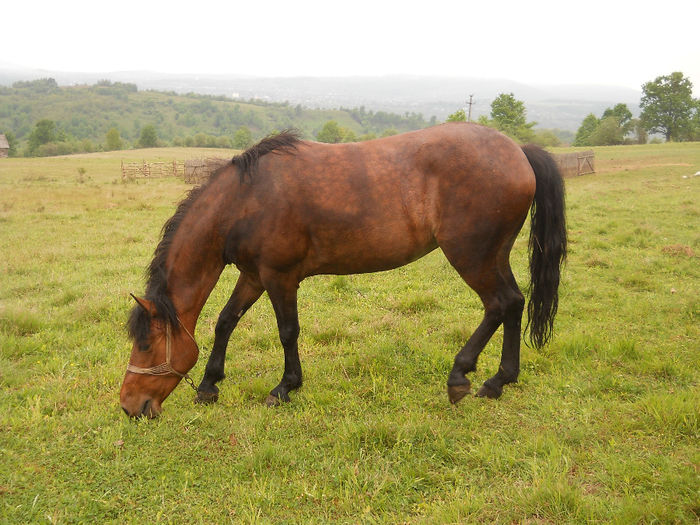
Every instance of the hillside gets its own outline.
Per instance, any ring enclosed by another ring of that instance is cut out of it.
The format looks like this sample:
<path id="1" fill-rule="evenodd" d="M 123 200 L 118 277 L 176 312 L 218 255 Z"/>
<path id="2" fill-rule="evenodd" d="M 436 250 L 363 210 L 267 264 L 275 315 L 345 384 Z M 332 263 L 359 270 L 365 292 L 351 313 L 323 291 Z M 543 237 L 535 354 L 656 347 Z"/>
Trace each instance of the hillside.
<path id="1" fill-rule="evenodd" d="M 312 108 L 362 107 L 403 115 L 407 112 L 422 113 L 427 119 L 434 115 L 440 122 L 458 108 L 463 107 L 470 94 L 474 96 L 473 118 L 489 114 L 491 101 L 502 93 L 512 93 L 525 103 L 529 120 L 537 122 L 540 128 L 565 130 L 575 132 L 589 113 L 599 114 L 618 103 L 625 103 L 634 114 L 638 114 L 638 105 L 641 94 L 639 90 L 616 86 L 591 84 L 571 85 L 528 84 L 503 78 L 477 78 L 465 76 L 440 77 L 436 76 L 401 75 L 334 77 L 256 77 L 227 74 L 170 74 L 153 71 L 126 71 L 95 73 L 50 71 L 7 66 L 0 63 L 0 85 L 12 85 L 15 81 L 53 77 L 60 85 L 94 84 L 103 79 L 136 84 L 140 89 L 173 92 L 181 94 L 191 93 L 230 97 L 235 94 L 244 99 L 257 99 L 269 102 L 287 102 Z"/>
<path id="2" fill-rule="evenodd" d="M 61 87 L 52 79 L 15 82 L 12 87 L 0 87 L 0 133 L 10 132 L 18 139 L 20 151 L 25 147 L 29 136 L 38 121 L 45 119 L 55 122 L 66 141 L 81 142 L 80 151 L 90 151 L 101 147 L 110 128 L 115 127 L 127 146 L 136 144 L 143 128 L 148 125 L 155 126 L 160 143 L 180 145 L 190 142 L 194 145 L 231 147 L 230 140 L 241 127 L 249 128 L 254 140 L 274 131 L 292 127 L 298 128 L 307 137 L 314 137 L 327 120 L 336 120 L 340 126 L 351 130 L 358 136 L 365 134 L 380 135 L 388 130 L 400 132 L 422 128 L 429 124 L 421 115 L 413 113 L 399 115 L 381 111 L 308 109 L 298 104 L 235 100 L 229 97 L 139 90 L 135 84 L 105 81 L 96 84 Z"/>

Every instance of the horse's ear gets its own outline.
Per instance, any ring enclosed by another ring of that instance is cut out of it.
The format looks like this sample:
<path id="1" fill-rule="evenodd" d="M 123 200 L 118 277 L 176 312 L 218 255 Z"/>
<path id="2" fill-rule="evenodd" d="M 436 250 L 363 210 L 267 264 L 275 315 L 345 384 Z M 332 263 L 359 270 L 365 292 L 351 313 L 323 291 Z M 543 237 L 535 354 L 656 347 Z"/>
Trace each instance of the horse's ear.
<path id="1" fill-rule="evenodd" d="M 149 300 L 135 296 L 135 295 L 130 293 L 131 297 L 152 317 L 156 316 L 157 311 L 153 302 Z"/>

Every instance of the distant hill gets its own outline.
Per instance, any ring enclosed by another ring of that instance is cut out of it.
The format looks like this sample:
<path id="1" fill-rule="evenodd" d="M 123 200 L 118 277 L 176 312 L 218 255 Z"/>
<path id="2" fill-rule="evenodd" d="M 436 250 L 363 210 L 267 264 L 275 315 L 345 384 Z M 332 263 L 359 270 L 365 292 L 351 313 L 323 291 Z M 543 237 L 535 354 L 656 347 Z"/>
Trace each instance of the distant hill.
<path id="1" fill-rule="evenodd" d="M 634 114 L 638 113 L 640 91 L 622 87 L 595 85 L 530 85 L 503 79 L 482 79 L 458 77 L 431 77 L 400 75 L 373 77 L 316 77 L 268 78 L 227 75 L 181 75 L 150 72 L 70 73 L 13 68 L 0 64 L 0 85 L 10 86 L 15 81 L 49 77 L 55 78 L 60 85 L 89 84 L 103 79 L 136 84 L 140 90 L 155 90 L 173 92 L 179 94 L 192 93 L 260 100 L 270 102 L 287 102 L 292 105 L 300 104 L 305 108 L 319 108 L 328 109 L 365 107 L 367 111 L 382 111 L 403 114 L 407 112 L 420 113 L 427 122 L 434 115 L 439 122 L 464 105 L 470 94 L 474 94 L 473 118 L 489 114 L 491 101 L 500 93 L 512 93 L 526 105 L 528 119 L 537 122 L 539 127 L 575 131 L 588 113 L 599 115 L 607 108 L 619 103 L 626 103 Z"/>
<path id="2" fill-rule="evenodd" d="M 361 109 L 307 109 L 298 104 L 266 102 L 262 100 L 245 101 L 231 97 L 156 91 L 140 91 L 135 84 L 103 80 L 93 85 L 59 86 L 54 79 L 40 79 L 31 81 L 16 81 L 9 87 L 0 87 L 0 132 L 10 132 L 18 139 L 20 152 L 27 146 L 27 141 L 37 122 L 46 119 L 57 125 L 55 142 L 63 143 L 61 148 L 38 153 L 50 155 L 98 149 L 104 144 L 108 130 L 116 127 L 126 147 L 135 145 L 143 128 L 149 124 L 156 128 L 159 141 L 163 144 L 232 147 L 231 140 L 242 127 L 251 131 L 251 139 L 257 139 L 274 131 L 293 127 L 299 129 L 307 138 L 313 138 L 328 120 L 335 120 L 342 127 L 353 131 L 357 137 L 367 134 L 393 133 L 419 129 L 430 124 L 422 116 L 410 113 L 400 115 L 387 112 Z"/>

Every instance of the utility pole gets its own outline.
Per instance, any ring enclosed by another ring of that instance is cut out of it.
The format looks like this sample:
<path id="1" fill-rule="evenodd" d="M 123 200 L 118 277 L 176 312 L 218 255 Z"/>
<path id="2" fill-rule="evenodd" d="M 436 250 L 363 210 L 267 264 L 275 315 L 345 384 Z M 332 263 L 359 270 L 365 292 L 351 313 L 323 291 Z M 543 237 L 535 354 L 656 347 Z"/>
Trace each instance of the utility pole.
<path id="1" fill-rule="evenodd" d="M 470 94 L 469 97 L 469 101 L 467 102 L 468 108 L 468 114 L 467 121 L 470 122 L 471 122 L 471 115 L 472 105 L 474 104 L 473 99 L 473 94 Z"/>

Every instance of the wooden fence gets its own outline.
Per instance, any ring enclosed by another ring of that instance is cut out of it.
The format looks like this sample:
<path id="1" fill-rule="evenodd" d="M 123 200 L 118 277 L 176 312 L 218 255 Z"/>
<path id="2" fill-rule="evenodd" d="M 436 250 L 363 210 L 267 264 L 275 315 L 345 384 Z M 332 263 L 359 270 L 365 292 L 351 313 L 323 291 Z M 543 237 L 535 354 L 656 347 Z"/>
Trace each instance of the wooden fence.
<path id="1" fill-rule="evenodd" d="M 122 161 L 121 164 L 122 180 L 131 180 L 137 178 L 159 178 L 172 176 L 173 177 L 184 176 L 185 168 L 185 163 L 174 160 L 171 162 L 154 162 L 148 163 L 144 161 L 140 162 L 126 163 Z"/>
<path id="2" fill-rule="evenodd" d="M 207 180 L 215 170 L 227 163 L 231 159 L 213 158 L 204 158 L 202 159 L 193 159 L 185 161 L 159 162 L 121 163 L 122 180 L 131 180 L 137 178 L 182 177 L 185 182 L 191 184 L 199 184 Z M 552 155 L 561 171 L 563 177 L 571 177 L 591 173 L 595 173 L 594 152 L 590 150 L 579 152 Z"/>
<path id="3" fill-rule="evenodd" d="M 594 152 L 591 150 L 578 152 L 553 155 L 563 177 L 572 177 L 595 172 Z"/>
<path id="4" fill-rule="evenodd" d="M 222 166 L 230 161 L 230 159 L 214 158 L 206 158 L 204 159 L 193 159 L 185 161 L 184 166 L 184 182 L 192 184 L 199 184 L 207 180 L 212 173 Z"/>
<path id="5" fill-rule="evenodd" d="M 130 180 L 142 178 L 182 177 L 186 183 L 197 184 L 204 182 L 217 169 L 230 161 L 230 159 L 214 158 L 207 158 L 203 159 L 193 159 L 185 161 L 159 162 L 145 162 L 147 161 L 126 163 L 122 160 L 121 165 L 122 180 Z"/>

